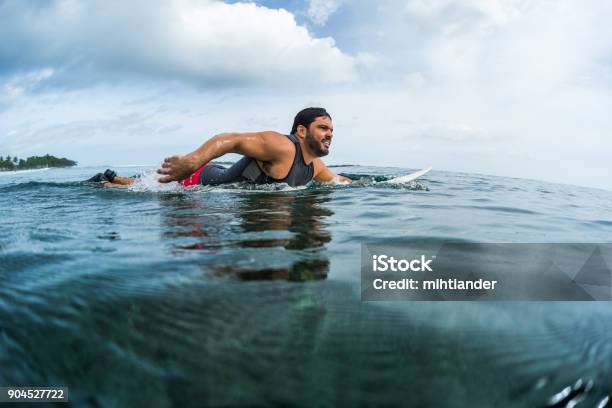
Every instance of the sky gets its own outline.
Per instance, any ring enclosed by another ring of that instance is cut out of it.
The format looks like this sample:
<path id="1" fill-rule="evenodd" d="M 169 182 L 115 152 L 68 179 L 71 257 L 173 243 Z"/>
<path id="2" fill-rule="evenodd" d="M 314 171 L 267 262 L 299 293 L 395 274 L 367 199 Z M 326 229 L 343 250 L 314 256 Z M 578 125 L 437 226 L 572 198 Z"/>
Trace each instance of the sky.
<path id="1" fill-rule="evenodd" d="M 158 164 L 166 155 L 187 153 L 220 132 L 272 130 L 288 133 L 296 112 L 307 106 L 323 106 L 332 114 L 335 134 L 327 164 L 353 164 L 433 169 L 526 178 L 612 189 L 612 23 L 612 2 L 601 0 L 303 0 L 221 1 L 217 0 L 129 1 L 34 0 L 25 2 L 0 1 L 0 155 L 24 156 L 50 154 L 77 160 L 80 165 Z"/>

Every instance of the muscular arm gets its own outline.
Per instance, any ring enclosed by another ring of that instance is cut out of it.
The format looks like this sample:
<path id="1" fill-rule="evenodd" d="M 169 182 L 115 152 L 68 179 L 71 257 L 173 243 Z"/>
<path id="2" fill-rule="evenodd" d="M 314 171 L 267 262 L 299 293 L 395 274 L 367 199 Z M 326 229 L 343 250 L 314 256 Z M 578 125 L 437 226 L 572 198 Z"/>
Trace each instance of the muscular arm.
<path id="1" fill-rule="evenodd" d="M 352 180 L 346 177 L 336 174 L 326 167 L 324 163 L 319 159 L 315 159 L 315 173 L 314 177 L 315 181 L 324 183 L 328 183 L 339 182 L 344 184 L 348 184 L 352 182 Z"/>
<path id="2" fill-rule="evenodd" d="M 202 165 L 228 153 L 236 153 L 251 157 L 262 161 L 273 162 L 283 157 L 287 152 L 291 152 L 292 146 L 290 141 L 279 133 L 271 131 L 243 133 L 225 133 L 214 136 L 193 152 L 183 156 L 172 156 L 165 159 L 158 173 L 164 175 L 158 180 L 163 183 L 182 180 L 188 177 Z"/>
<path id="3" fill-rule="evenodd" d="M 125 188 L 134 183 L 135 183 L 136 180 L 132 178 L 116 176 L 114 178 L 112 182 L 106 182 L 102 185 L 107 188 Z"/>

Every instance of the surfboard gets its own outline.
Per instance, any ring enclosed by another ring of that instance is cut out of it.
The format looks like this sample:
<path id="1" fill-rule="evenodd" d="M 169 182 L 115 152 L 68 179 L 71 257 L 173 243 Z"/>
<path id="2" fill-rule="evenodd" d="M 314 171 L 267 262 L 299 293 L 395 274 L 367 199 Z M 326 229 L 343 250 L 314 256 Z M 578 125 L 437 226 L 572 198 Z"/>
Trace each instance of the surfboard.
<path id="1" fill-rule="evenodd" d="M 427 168 L 419 171 L 406 175 L 394 178 L 390 180 L 386 181 L 386 183 L 398 184 L 407 183 L 412 181 L 424 175 L 429 172 L 432 168 L 433 167 L 429 167 Z"/>

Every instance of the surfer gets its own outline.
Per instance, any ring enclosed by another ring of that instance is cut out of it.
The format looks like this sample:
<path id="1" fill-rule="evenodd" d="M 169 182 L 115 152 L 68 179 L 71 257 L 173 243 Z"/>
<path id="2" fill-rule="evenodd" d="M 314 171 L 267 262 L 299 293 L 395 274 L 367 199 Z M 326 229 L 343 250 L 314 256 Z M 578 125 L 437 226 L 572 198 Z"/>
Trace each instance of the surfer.
<path id="1" fill-rule="evenodd" d="M 197 149 L 187 155 L 176 155 L 166 158 L 157 173 L 161 175 L 159 182 L 164 183 L 179 181 L 183 186 L 202 185 L 214 185 L 244 181 L 249 181 L 257 184 L 276 183 L 285 183 L 293 187 L 307 184 L 311 180 L 324 183 L 338 182 L 343 183 L 350 183 L 351 179 L 336 174 L 326 167 L 320 158 L 327 155 L 333 138 L 333 126 L 331 116 L 324 108 L 311 107 L 301 110 L 295 117 L 290 134 L 286 135 L 272 131 L 245 133 L 225 133 L 214 136 Z M 135 182 L 133 178 L 120 177 L 108 170 L 95 176 L 89 181 L 105 181 L 106 187 L 124 187 Z M 209 162 L 228 153 L 236 153 L 244 155 L 240 160 L 228 168 Z"/>

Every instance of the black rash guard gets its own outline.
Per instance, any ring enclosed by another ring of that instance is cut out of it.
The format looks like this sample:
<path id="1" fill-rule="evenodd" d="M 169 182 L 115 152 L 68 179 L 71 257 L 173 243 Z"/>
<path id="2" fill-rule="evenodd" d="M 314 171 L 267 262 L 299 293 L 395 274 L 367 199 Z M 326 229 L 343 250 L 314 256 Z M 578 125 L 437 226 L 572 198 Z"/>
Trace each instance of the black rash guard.
<path id="1" fill-rule="evenodd" d="M 207 164 L 201 170 L 199 177 L 199 184 L 204 185 L 216 185 L 244 181 L 250 181 L 257 184 L 280 183 L 285 183 L 293 187 L 304 185 L 311 181 L 314 175 L 314 166 L 312 162 L 308 165 L 305 164 L 300 144 L 295 135 L 286 135 L 293 143 L 296 150 L 294 159 L 291 167 L 286 177 L 282 179 L 275 179 L 265 174 L 260 168 L 256 160 L 250 157 L 245 156 L 230 167 L 226 168 L 217 164 Z"/>

